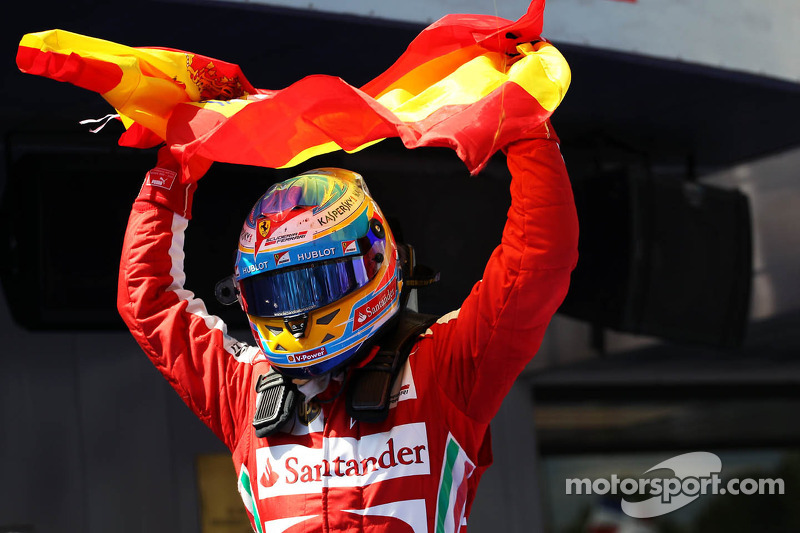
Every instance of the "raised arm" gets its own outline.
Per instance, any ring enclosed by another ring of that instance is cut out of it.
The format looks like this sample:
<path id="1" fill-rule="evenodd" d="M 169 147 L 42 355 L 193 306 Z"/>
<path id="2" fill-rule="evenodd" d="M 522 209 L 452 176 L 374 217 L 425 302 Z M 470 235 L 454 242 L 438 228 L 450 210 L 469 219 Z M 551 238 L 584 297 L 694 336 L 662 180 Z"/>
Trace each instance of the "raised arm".
<path id="1" fill-rule="evenodd" d="M 154 364 L 190 408 L 232 449 L 241 430 L 240 422 L 245 409 L 252 368 L 247 362 L 258 355 L 258 350 L 238 342 L 226 334 L 226 325 L 218 317 L 209 315 L 203 302 L 184 288 L 183 253 L 184 233 L 191 215 L 192 196 L 197 185 L 181 183 L 178 176 L 179 167 L 166 150 L 162 148 L 156 168 L 148 173 L 132 209 L 123 245 L 118 288 L 118 310 L 136 340 Z"/>
<path id="2" fill-rule="evenodd" d="M 578 224 L 571 187 L 557 141 L 548 126 L 543 138 L 516 141 L 505 150 L 512 177 L 511 192 L 512 201 L 501 243 L 494 251 L 486 267 L 483 278 L 474 288 L 459 310 L 444 316 L 431 328 L 432 340 L 436 345 L 440 385 L 468 416 L 484 422 L 491 420 L 514 381 L 538 350 L 546 328 L 567 293 L 570 273 L 577 263 Z"/>

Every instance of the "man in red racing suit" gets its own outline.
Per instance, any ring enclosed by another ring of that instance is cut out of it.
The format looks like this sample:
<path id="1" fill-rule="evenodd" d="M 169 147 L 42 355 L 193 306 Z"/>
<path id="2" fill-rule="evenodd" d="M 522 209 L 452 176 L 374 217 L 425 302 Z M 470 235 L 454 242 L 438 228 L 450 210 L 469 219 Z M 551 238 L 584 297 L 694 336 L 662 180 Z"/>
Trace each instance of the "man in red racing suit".
<path id="1" fill-rule="evenodd" d="M 231 450 L 242 498 L 256 532 L 369 531 L 453 532 L 463 529 L 480 477 L 491 462 L 489 424 L 516 378 L 538 349 L 548 323 L 566 295 L 570 273 L 576 264 L 578 226 L 570 184 L 553 130 L 545 124 L 541 137 L 516 141 L 505 148 L 512 177 L 512 201 L 500 246 L 491 255 L 484 274 L 460 309 L 443 316 L 419 338 L 395 383 L 389 417 L 382 423 L 359 422 L 346 415 L 344 394 L 337 394 L 340 383 L 333 379 L 314 403 L 302 404 L 292 420 L 279 432 L 267 438 L 257 438 L 252 425 L 255 402 L 254 378 L 270 366 L 258 349 L 230 338 L 221 319 L 208 314 L 202 301 L 184 288 L 183 245 L 195 185 L 152 179 L 158 172 L 150 172 L 132 209 L 121 261 L 118 303 L 120 313 L 147 355 L 187 404 Z M 177 163 L 161 156 L 158 167 L 178 172 Z"/>

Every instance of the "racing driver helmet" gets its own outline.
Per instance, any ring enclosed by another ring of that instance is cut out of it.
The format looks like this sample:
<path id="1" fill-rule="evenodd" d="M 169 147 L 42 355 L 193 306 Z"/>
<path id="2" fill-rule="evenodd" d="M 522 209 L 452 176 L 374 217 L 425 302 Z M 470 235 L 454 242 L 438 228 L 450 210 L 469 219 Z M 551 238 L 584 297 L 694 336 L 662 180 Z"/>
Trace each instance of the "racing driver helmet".
<path id="1" fill-rule="evenodd" d="M 403 279 L 397 245 L 379 208 L 359 174 L 339 168 L 323 168 L 310 171 L 271 186 L 249 213 L 240 236 L 233 280 L 256 342 L 276 370 L 289 378 L 307 379 L 330 372 L 353 360 L 360 348 L 399 312 Z"/>

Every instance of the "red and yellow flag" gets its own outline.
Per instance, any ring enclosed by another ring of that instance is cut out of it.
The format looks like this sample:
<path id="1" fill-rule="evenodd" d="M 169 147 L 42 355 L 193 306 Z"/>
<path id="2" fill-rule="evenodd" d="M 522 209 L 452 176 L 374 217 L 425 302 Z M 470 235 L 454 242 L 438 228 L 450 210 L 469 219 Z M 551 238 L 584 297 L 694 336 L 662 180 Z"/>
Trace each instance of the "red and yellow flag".
<path id="1" fill-rule="evenodd" d="M 472 172 L 478 172 L 497 149 L 512 141 L 538 131 L 562 100 L 571 80 L 567 62 L 553 45 L 541 39 L 543 0 L 533 0 L 526 14 L 515 22 L 488 15 L 447 15 L 421 32 L 391 68 L 359 89 L 334 76 L 311 75 L 280 91 L 253 88 L 237 65 L 197 54 L 166 48 L 135 48 L 55 29 L 23 36 L 16 61 L 22 71 L 64 81 L 98 92 L 115 108 L 127 130 L 119 139 L 122 146 L 151 147 L 165 141 L 184 167 L 187 179 L 193 179 L 188 163 L 193 158 L 277 168 L 294 166 L 316 155 L 341 149 L 352 153 L 388 137 L 399 137 L 407 147 L 451 146 Z"/>

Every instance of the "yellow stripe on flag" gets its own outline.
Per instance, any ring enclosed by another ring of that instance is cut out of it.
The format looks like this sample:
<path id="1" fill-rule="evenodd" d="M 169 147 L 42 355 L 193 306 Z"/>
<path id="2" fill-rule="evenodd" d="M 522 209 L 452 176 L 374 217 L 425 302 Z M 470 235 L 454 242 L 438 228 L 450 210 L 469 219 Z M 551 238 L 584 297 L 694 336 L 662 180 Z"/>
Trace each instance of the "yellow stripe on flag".
<path id="1" fill-rule="evenodd" d="M 243 109 L 247 105 L 258 100 L 238 99 L 232 99 L 230 100 L 207 100 L 199 102 L 190 102 L 189 105 L 216 112 L 227 118 L 231 117 Z"/>
<path id="2" fill-rule="evenodd" d="M 517 50 L 525 56 L 511 66 L 508 76 L 509 81 L 516 83 L 537 100 L 542 107 L 551 112 L 555 110 L 564 98 L 571 81 L 571 72 L 568 64 L 562 54 L 553 46 L 548 43 L 541 42 L 534 45 L 528 43 L 518 46 Z"/>
<path id="3" fill-rule="evenodd" d="M 517 83 L 539 102 L 541 106 L 551 112 L 561 103 L 570 81 L 570 73 L 565 58 L 551 45 L 539 42 L 536 47 L 528 43 L 518 46 L 518 51 L 525 56 L 507 68 L 507 57 L 501 53 L 489 52 L 473 58 L 440 80 L 430 85 L 424 85 L 430 81 L 423 78 L 432 71 L 426 65 L 404 77 L 381 93 L 377 101 L 389 109 L 403 122 L 421 121 L 442 107 L 450 105 L 468 105 L 477 102 L 507 82 Z M 417 95 L 412 92 L 410 87 L 425 87 Z"/>
<path id="4" fill-rule="evenodd" d="M 488 54 L 476 57 L 447 76 L 416 95 L 411 94 L 401 88 L 391 90 L 378 99 L 378 102 L 390 109 L 403 122 L 419 122 L 440 108 L 450 105 L 466 105 L 476 102 L 507 81 L 507 77 L 498 70 L 503 57 L 496 53 L 486 53 Z"/>
<path id="5" fill-rule="evenodd" d="M 114 88 L 102 94 L 104 99 L 129 120 L 122 120 L 127 128 L 133 120 L 165 139 L 167 121 L 175 106 L 180 103 L 201 100 L 201 89 L 192 78 L 192 71 L 189 66 L 196 55 L 180 51 L 144 47 L 136 48 L 62 30 L 49 30 L 24 35 L 19 45 L 66 56 L 74 53 L 82 57 L 117 65 L 121 69 L 122 79 Z"/>
<path id="6" fill-rule="evenodd" d="M 299 164 L 313 157 L 343 149 L 336 143 L 331 141 L 326 143 L 310 147 L 301 151 L 285 164 L 276 168 L 289 168 Z M 380 138 L 363 144 L 352 150 L 345 150 L 346 153 L 355 153 L 384 140 L 384 138 Z"/>
<path id="7" fill-rule="evenodd" d="M 516 22 L 480 15 L 448 15 L 421 33 L 392 67 L 359 89 L 334 76 L 310 75 L 282 90 L 255 89 L 245 78 L 238 65 L 181 50 L 132 47 L 56 29 L 23 36 L 16 61 L 22 71 L 45 76 L 98 92 L 115 108 L 128 132 L 120 138 L 120 144 L 145 148 L 157 145 L 160 138 L 170 144 L 191 182 L 192 167 L 188 163 L 192 157 L 277 168 L 290 167 L 315 156 L 346 148 L 348 152 L 357 151 L 388 137 L 401 137 L 406 147 L 452 146 L 473 172 L 477 172 L 497 149 L 525 135 L 534 135 L 560 103 L 570 84 L 570 68 L 556 48 L 539 38 L 544 0 L 532 0 L 527 12 Z M 508 112 L 519 120 L 506 120 Z"/>

